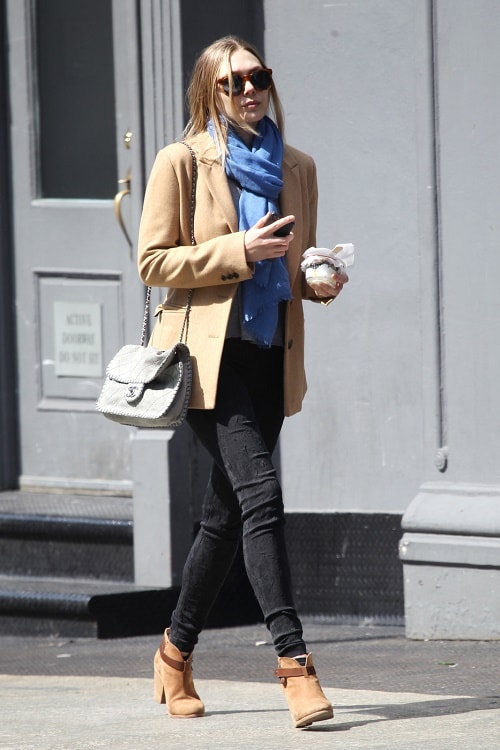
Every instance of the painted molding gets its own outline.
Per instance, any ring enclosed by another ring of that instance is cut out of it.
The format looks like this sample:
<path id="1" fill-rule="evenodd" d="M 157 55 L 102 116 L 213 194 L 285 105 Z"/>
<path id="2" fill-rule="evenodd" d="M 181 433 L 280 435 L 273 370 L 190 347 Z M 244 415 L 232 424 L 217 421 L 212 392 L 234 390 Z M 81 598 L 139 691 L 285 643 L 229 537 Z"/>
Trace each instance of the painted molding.
<path id="1" fill-rule="evenodd" d="M 445 482 L 429 482 L 422 485 L 419 492 L 403 515 L 402 527 L 405 532 L 412 532 L 495 537 L 500 536 L 500 485 Z"/>

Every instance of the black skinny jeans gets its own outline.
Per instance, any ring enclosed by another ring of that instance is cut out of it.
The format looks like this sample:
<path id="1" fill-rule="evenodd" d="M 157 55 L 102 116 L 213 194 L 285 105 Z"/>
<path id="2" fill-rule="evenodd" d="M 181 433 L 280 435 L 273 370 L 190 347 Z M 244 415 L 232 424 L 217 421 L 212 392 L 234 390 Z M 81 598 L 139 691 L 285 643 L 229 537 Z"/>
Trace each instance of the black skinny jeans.
<path id="1" fill-rule="evenodd" d="M 187 419 L 191 427 L 213 458 L 213 465 L 203 505 L 201 525 L 184 567 L 180 597 L 172 617 L 170 640 L 180 651 L 192 652 L 210 610 L 229 571 L 241 541 L 247 574 L 279 656 L 295 656 L 305 653 L 306 647 L 302 637 L 302 627 L 294 605 L 284 534 L 284 511 L 281 488 L 271 459 L 283 422 L 283 348 L 260 349 L 250 342 L 229 338 L 225 343 L 221 364 L 216 405 L 213 410 L 189 410 Z"/>

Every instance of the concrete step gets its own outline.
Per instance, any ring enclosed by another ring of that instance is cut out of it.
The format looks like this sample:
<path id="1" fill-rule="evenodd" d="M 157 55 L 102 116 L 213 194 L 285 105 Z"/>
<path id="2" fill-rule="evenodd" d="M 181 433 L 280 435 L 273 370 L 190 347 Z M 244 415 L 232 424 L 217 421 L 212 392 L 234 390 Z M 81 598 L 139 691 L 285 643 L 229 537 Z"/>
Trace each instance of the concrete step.
<path id="1" fill-rule="evenodd" d="M 10 634 L 49 635 L 64 637 L 88 637 L 107 638 L 135 636 L 161 633 L 168 624 L 178 597 L 178 589 L 151 589 L 116 581 L 98 581 L 90 579 L 6 576 L 0 577 L 0 633 L 4 635 Z"/>
<path id="2" fill-rule="evenodd" d="M 67 637 L 90 636 L 105 638 L 159 633 L 168 623 L 178 596 L 178 589 L 151 589 L 134 585 L 132 498 L 35 492 L 0 492 L 0 633 L 57 635 Z"/>
<path id="3" fill-rule="evenodd" d="M 0 573 L 18 576 L 37 576 L 91 578 L 119 581 L 133 581 L 133 529 L 131 500 L 127 498 L 84 496 L 70 496 L 46 493 L 13 493 L 0 493 L 0 542 L 2 550 Z"/>
<path id="4" fill-rule="evenodd" d="M 68 495 L 54 493 L 0 492 L 0 634 L 52 635 L 66 637 L 90 637 L 107 638 L 159 634 L 168 625 L 179 594 L 178 588 L 151 588 L 134 585 L 132 499 L 126 498 Z M 226 627 L 260 622 L 262 616 L 246 577 L 241 553 L 221 590 L 206 627 Z"/>

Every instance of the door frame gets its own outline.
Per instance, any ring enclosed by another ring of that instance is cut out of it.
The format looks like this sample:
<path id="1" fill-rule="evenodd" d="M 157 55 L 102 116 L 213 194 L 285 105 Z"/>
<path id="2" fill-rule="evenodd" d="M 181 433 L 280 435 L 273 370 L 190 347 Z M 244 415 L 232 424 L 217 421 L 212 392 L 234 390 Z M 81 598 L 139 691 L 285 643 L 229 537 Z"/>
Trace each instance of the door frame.
<path id="1" fill-rule="evenodd" d="M 19 437 L 17 411 L 16 373 L 17 367 L 14 302 L 13 237 L 11 221 L 12 209 L 8 93 L 8 62 L 6 32 L 6 8 L 3 0 L 0 4 L 0 254 L 2 270 L 0 277 L 0 470 L 0 490 L 13 489 L 17 488 L 19 471 Z"/>
<path id="2" fill-rule="evenodd" d="M 120 5 L 114 0 L 114 13 L 118 13 L 126 1 L 130 12 L 135 12 L 138 21 L 133 40 L 129 32 L 122 35 L 123 49 L 115 52 L 118 64 L 126 44 L 136 60 L 136 73 L 138 80 L 122 82 L 126 95 L 133 96 L 135 91 L 140 91 L 140 98 L 135 101 L 134 115 L 135 125 L 125 118 L 119 126 L 124 133 L 131 126 L 141 134 L 133 145 L 140 153 L 140 159 L 136 157 L 131 189 L 135 196 L 135 205 L 129 195 L 123 202 L 124 220 L 130 235 L 135 241 L 140 216 L 137 210 L 137 200 L 141 203 L 147 175 L 152 165 L 156 152 L 165 144 L 179 137 L 182 131 L 184 115 L 182 55 L 180 36 L 180 0 L 174 0 L 166 5 L 158 0 L 119 0 Z M 10 142 L 9 100 L 13 93 L 9 88 L 8 64 L 7 2 L 0 0 L 0 57 L 4 63 L 0 77 L 0 152 L 0 256 L 2 260 L 0 311 L 0 433 L 2 437 L 0 451 L 0 489 L 17 488 L 22 480 L 21 471 L 19 408 L 16 369 L 17 365 L 15 311 L 16 300 L 13 198 L 13 175 L 9 157 Z M 127 170 L 128 153 L 123 152 L 119 161 L 117 178 L 123 178 Z M 154 290 L 154 297 L 159 301 L 163 295 L 163 289 Z"/>
<path id="3" fill-rule="evenodd" d="M 104 376 L 94 372 L 56 372 L 55 300 L 60 307 L 92 308 L 94 316 L 91 321 L 103 367 L 122 344 L 139 340 L 146 292 L 137 275 L 135 247 L 144 186 L 142 85 L 140 0 L 112 0 L 113 45 L 115 80 L 117 151 L 116 192 L 124 187 L 118 182 L 131 173 L 131 189 L 122 202 L 123 220 L 134 245 L 131 249 L 122 234 L 114 216 L 112 195 L 109 200 L 41 198 L 36 184 L 37 168 L 36 70 L 32 37 L 35 33 L 33 0 L 0 0 L 5 14 L 5 55 L 9 54 L 10 74 L 5 113 L 15 115 L 8 129 L 13 161 L 8 178 L 12 213 L 10 252 L 15 279 L 10 293 L 21 314 L 16 326 L 8 324 L 10 340 L 17 334 L 19 389 L 24 398 L 2 396 L 19 414 L 17 426 L 21 438 L 15 442 L 18 455 L 14 471 L 16 484 L 23 489 L 94 491 L 121 494 L 131 492 L 129 430 L 118 430 L 95 412 L 95 404 Z M 49 245 L 51 254 L 31 251 L 31 220 L 42 243 Z M 66 256 L 65 250 L 68 237 L 81 252 Z M 128 130 L 136 134 L 131 148 L 127 148 L 123 140 Z M 2 426 L 3 447 L 11 430 Z M 43 221 L 48 221 L 48 231 L 41 231 Z M 84 252 L 86 242 L 93 255 Z M 103 250 L 96 256 L 95 247 Z"/>

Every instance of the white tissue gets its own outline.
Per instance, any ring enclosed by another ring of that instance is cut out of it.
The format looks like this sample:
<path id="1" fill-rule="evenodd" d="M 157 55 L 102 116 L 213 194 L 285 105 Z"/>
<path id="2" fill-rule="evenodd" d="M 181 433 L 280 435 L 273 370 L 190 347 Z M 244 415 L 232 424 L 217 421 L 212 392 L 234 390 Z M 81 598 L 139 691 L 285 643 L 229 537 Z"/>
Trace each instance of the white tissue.
<path id="1" fill-rule="evenodd" d="M 337 244 L 333 249 L 312 247 L 306 250 L 303 255 L 303 260 L 301 264 L 301 269 L 305 272 L 307 268 L 313 265 L 324 263 L 328 263 L 338 269 L 352 266 L 354 262 L 354 245 L 351 243 Z"/>

